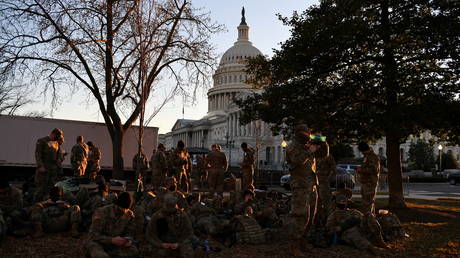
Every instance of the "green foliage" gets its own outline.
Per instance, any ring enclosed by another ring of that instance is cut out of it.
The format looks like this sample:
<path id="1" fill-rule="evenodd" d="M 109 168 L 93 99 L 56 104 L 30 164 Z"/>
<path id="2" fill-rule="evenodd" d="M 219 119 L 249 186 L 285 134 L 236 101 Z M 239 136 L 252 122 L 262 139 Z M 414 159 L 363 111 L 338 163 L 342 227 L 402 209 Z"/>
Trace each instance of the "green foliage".
<path id="1" fill-rule="evenodd" d="M 426 142 L 422 140 L 418 139 L 417 142 L 412 142 L 410 146 L 409 153 L 409 165 L 410 169 L 420 170 L 427 171 L 431 171 L 432 168 L 435 167 L 435 164 L 433 152 L 433 146 Z"/>
<path id="2" fill-rule="evenodd" d="M 352 9 L 341 1 L 326 0 L 300 14 L 295 13 L 292 18 L 282 18 L 283 23 L 291 27 L 292 35 L 270 59 L 260 57 L 250 61 L 247 71 L 252 74 L 251 84 L 265 87 L 263 94 L 251 96 L 238 102 L 244 112 L 242 122 L 261 119 L 272 124 L 274 131 L 284 131 L 299 123 L 305 123 L 327 135 L 329 140 L 353 141 L 365 139 L 372 140 L 391 134 L 398 139 L 429 129 L 435 134 L 454 141 L 460 130 L 460 123 L 456 118 L 460 113 L 460 104 L 455 97 L 459 92 L 460 44 L 460 7 L 442 0 L 377 1 L 365 0 L 354 0 Z"/>
<path id="3" fill-rule="evenodd" d="M 353 149 L 349 144 L 342 143 L 338 143 L 331 146 L 330 151 L 332 155 L 337 162 L 341 162 L 341 160 L 346 159 L 344 158 L 350 159 L 354 158 L 354 154 Z"/>

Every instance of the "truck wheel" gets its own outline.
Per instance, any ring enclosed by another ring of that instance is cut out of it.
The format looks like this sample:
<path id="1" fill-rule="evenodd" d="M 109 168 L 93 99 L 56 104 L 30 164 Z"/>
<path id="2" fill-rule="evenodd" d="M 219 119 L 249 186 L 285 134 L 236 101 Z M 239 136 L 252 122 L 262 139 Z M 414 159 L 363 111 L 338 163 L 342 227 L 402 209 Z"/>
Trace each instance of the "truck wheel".
<path id="1" fill-rule="evenodd" d="M 449 183 L 452 185 L 456 185 L 456 180 L 454 179 L 450 179 Z"/>

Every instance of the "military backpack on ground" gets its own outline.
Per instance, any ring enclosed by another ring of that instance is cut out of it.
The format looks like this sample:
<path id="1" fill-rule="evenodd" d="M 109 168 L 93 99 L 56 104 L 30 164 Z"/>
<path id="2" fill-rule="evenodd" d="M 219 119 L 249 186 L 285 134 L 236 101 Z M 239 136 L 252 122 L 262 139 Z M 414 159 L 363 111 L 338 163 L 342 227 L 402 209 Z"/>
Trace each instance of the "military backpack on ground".
<path id="1" fill-rule="evenodd" d="M 233 222 L 234 229 L 236 230 L 236 235 L 237 241 L 241 243 L 252 244 L 258 244 L 265 243 L 266 241 L 265 231 L 261 227 L 254 218 L 246 216 L 240 215 L 241 216 L 236 216 Z"/>

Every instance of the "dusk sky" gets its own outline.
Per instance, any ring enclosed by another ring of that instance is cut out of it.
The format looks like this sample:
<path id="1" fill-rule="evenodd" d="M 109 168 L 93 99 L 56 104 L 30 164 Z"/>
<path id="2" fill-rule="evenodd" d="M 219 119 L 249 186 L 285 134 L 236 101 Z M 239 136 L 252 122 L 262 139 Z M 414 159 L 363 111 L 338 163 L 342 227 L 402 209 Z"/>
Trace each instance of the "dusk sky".
<path id="1" fill-rule="evenodd" d="M 236 41 L 237 35 L 237 30 L 241 17 L 241 9 L 243 5 L 246 10 L 246 21 L 250 27 L 249 38 L 255 46 L 265 55 L 272 56 L 272 48 L 279 49 L 279 43 L 287 39 L 290 35 L 288 27 L 284 26 L 277 18 L 276 14 L 279 13 L 285 16 L 291 16 L 293 11 L 297 11 L 301 12 L 309 6 L 318 2 L 311 0 L 287 0 L 283 1 L 277 0 L 193 0 L 192 2 L 195 7 L 201 7 L 210 12 L 212 18 L 219 23 L 225 25 L 226 31 L 216 35 L 211 39 L 215 46 L 219 57 Z M 103 119 L 98 109 L 97 105 L 92 105 L 96 102 L 87 94 L 81 90 L 72 94 L 65 98 L 52 115 L 53 118 L 89 121 L 96 121 L 103 122 Z M 148 126 L 154 126 L 159 127 L 160 133 L 165 133 L 170 131 L 176 120 L 182 118 L 182 114 L 183 98 L 179 96 L 162 109 L 162 110 L 151 122 Z M 207 113 L 207 102 L 206 93 L 208 89 L 203 89 L 198 92 L 198 97 L 195 103 L 187 103 L 185 106 L 185 113 L 184 118 L 189 119 L 200 119 Z M 23 111 L 27 112 L 34 111 L 49 111 L 49 100 L 39 96 L 36 103 L 27 107 Z"/>

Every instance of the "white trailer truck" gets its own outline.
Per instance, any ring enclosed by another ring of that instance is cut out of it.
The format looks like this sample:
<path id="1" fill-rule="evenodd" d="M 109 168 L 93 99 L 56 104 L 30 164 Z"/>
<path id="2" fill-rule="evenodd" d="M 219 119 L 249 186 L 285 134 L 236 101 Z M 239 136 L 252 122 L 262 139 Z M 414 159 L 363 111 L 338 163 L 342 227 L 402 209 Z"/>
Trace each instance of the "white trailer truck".
<path id="1" fill-rule="evenodd" d="M 84 136 L 85 141 L 91 141 L 102 151 L 102 156 L 100 164 L 102 169 L 108 170 L 112 170 L 112 143 L 107 129 L 104 123 L 55 119 L 41 118 L 36 118 L 17 116 L 6 116 L 0 116 L 0 170 L 2 172 L 8 168 L 31 168 L 36 166 L 34 153 L 37 139 L 47 136 L 55 127 L 64 130 L 65 142 L 61 147 L 69 154 L 66 158 L 63 164 L 64 168 L 70 168 L 70 153 L 72 147 L 76 142 L 76 137 L 80 135 Z M 132 170 L 132 160 L 138 149 L 138 126 L 133 126 L 126 134 L 124 138 L 123 154 L 125 170 Z M 158 144 L 158 127 L 144 127 L 143 150 L 147 157 L 151 156 L 153 150 Z"/>

